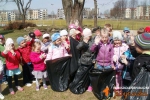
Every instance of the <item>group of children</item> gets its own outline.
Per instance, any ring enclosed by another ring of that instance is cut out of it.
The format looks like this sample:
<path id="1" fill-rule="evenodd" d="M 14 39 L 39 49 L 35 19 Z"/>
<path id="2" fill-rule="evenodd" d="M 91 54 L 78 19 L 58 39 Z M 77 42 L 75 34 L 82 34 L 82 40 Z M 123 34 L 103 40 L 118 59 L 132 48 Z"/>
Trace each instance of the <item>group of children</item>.
<path id="1" fill-rule="evenodd" d="M 19 91 L 23 91 L 23 88 L 19 85 L 18 80 L 18 76 L 21 72 L 18 65 L 22 65 L 23 79 L 23 84 L 27 86 L 31 86 L 34 81 L 36 84 L 36 91 L 39 91 L 40 87 L 39 79 L 42 79 L 44 89 L 47 89 L 46 80 L 47 76 L 46 65 L 46 61 L 67 56 L 71 56 L 69 36 L 79 42 L 76 49 L 81 50 L 80 63 L 86 66 L 90 66 L 94 63 L 98 69 L 103 71 L 112 68 L 116 71 L 116 91 L 120 92 L 122 90 L 118 89 L 125 84 L 130 83 L 136 76 L 139 72 L 141 67 L 145 61 L 150 59 L 150 28 L 146 28 L 142 34 L 135 36 L 131 35 L 129 28 L 125 27 L 123 31 L 123 35 L 120 31 L 112 31 L 112 28 L 110 24 L 106 24 L 102 29 L 99 27 L 94 28 L 92 31 L 86 27 L 83 31 L 81 27 L 71 24 L 69 27 L 69 35 L 67 30 L 62 30 L 51 35 L 51 38 L 48 33 L 42 34 L 38 29 L 28 35 L 24 37 L 18 37 L 16 41 L 17 41 L 18 47 L 17 49 L 15 48 L 14 41 L 10 38 L 5 39 L 3 35 L 0 35 L 0 53 L 1 51 L 0 60 L 0 79 L 2 80 L 4 75 L 8 83 L 10 94 L 15 94 L 12 84 L 12 77 L 14 77 L 15 85 Z M 131 67 L 131 65 L 125 54 L 131 51 L 130 57 L 130 61 L 132 56 L 134 63 L 132 68 L 135 70 L 131 71 L 128 76 L 131 78 L 123 80 L 122 75 L 124 67 Z M 88 86 L 88 91 L 92 91 L 92 86 Z M 0 99 L 3 99 L 5 97 L 0 93 Z M 138 53 L 142 53 L 143 54 L 137 57 Z M 42 35 L 42 42 L 40 39 Z M 4 72 L 3 69 L 7 69 Z M 92 38 L 93 33 L 95 33 Z M 138 52 L 135 54 L 136 50 Z M 1 86 L 0 91 L 1 93 Z"/>

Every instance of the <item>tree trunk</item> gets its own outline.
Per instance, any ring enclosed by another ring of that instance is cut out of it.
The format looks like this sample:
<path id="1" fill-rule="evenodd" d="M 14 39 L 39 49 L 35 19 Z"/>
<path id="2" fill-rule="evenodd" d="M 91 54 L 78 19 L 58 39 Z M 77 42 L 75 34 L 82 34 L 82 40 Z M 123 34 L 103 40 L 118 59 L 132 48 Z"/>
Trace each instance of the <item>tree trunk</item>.
<path id="1" fill-rule="evenodd" d="M 75 23 L 76 20 L 78 20 L 80 26 L 82 26 L 83 14 L 83 9 L 85 0 L 74 0 L 74 2 L 71 0 L 62 0 L 63 7 L 66 21 L 67 25 L 69 25 L 71 23 Z M 80 2 L 81 1 L 83 2 Z"/>
<path id="2" fill-rule="evenodd" d="M 97 27 L 97 0 L 94 0 L 94 8 L 95 6 L 94 13 L 94 27 Z"/>
<path id="3" fill-rule="evenodd" d="M 25 26 L 26 15 L 24 13 L 22 16 L 22 22 Z"/>

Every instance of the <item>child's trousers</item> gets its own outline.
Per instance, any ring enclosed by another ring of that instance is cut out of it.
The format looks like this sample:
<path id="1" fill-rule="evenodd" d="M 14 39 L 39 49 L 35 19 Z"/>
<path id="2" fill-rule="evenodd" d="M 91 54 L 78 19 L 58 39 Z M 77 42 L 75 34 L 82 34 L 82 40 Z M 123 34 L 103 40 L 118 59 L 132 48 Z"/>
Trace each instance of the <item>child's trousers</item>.
<path id="1" fill-rule="evenodd" d="M 33 67 L 33 65 L 31 64 L 25 64 L 22 66 L 23 70 L 23 82 L 24 84 L 32 82 L 34 79 L 35 81 L 34 75 L 32 75 Z"/>
<path id="2" fill-rule="evenodd" d="M 121 72 L 116 71 L 116 88 L 114 89 L 119 90 L 120 90 L 120 89 L 122 86 L 122 72 L 120 71 Z"/>
<path id="3" fill-rule="evenodd" d="M 10 76 L 6 77 L 8 78 L 8 84 L 9 88 L 12 88 L 12 76 Z M 18 86 L 18 75 L 14 75 L 15 86 Z"/>

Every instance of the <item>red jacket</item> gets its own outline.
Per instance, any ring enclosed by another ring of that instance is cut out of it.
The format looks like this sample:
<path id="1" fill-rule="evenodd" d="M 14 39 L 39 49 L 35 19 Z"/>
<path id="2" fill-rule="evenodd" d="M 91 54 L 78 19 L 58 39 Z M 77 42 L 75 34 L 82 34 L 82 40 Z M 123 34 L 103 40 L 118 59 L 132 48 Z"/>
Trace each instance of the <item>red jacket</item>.
<path id="1" fill-rule="evenodd" d="M 46 69 L 46 65 L 44 64 L 44 60 L 46 59 L 41 59 L 40 56 L 43 52 L 38 53 L 36 52 L 31 52 L 30 57 L 32 63 L 34 67 L 34 70 L 39 71 L 45 71 Z"/>
<path id="2" fill-rule="evenodd" d="M 4 52 L 1 53 L 4 58 L 6 58 L 6 68 L 9 70 L 11 70 L 19 68 L 20 58 L 20 52 L 19 54 L 18 50 L 14 50 L 14 52 L 17 54 L 13 55 L 11 54 L 13 53 L 9 52 L 6 54 L 2 53 Z"/>
<path id="3" fill-rule="evenodd" d="M 31 39 L 33 40 L 26 43 L 27 45 L 28 46 L 21 48 L 23 47 L 18 48 L 19 51 L 22 57 L 22 62 L 23 64 L 31 62 L 30 58 L 30 54 L 32 49 L 32 44 L 34 43 L 34 39 Z"/>

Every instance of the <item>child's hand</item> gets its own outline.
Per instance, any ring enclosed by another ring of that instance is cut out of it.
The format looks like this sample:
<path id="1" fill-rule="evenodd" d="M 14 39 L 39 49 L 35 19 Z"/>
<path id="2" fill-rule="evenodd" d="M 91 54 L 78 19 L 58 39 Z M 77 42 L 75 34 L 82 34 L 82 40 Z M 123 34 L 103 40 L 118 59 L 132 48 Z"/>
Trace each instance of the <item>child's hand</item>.
<path id="1" fill-rule="evenodd" d="M 96 36 L 95 40 L 95 44 L 98 45 L 101 39 L 100 36 Z"/>
<path id="2" fill-rule="evenodd" d="M 41 60 L 42 59 L 46 58 L 46 54 L 44 53 L 43 52 L 40 56 Z"/>
<path id="3" fill-rule="evenodd" d="M 118 57 L 115 55 L 113 57 L 113 61 L 116 62 L 117 62 Z"/>
<path id="4" fill-rule="evenodd" d="M 16 54 L 12 48 L 10 51 L 14 57 Z"/>
<path id="5" fill-rule="evenodd" d="M 111 67 L 115 70 L 116 70 L 116 67 L 114 66 Z"/>
<path id="6" fill-rule="evenodd" d="M 127 59 L 126 61 L 126 56 L 124 55 L 122 55 L 120 56 L 122 60 L 120 61 L 126 65 L 128 64 Z"/>

